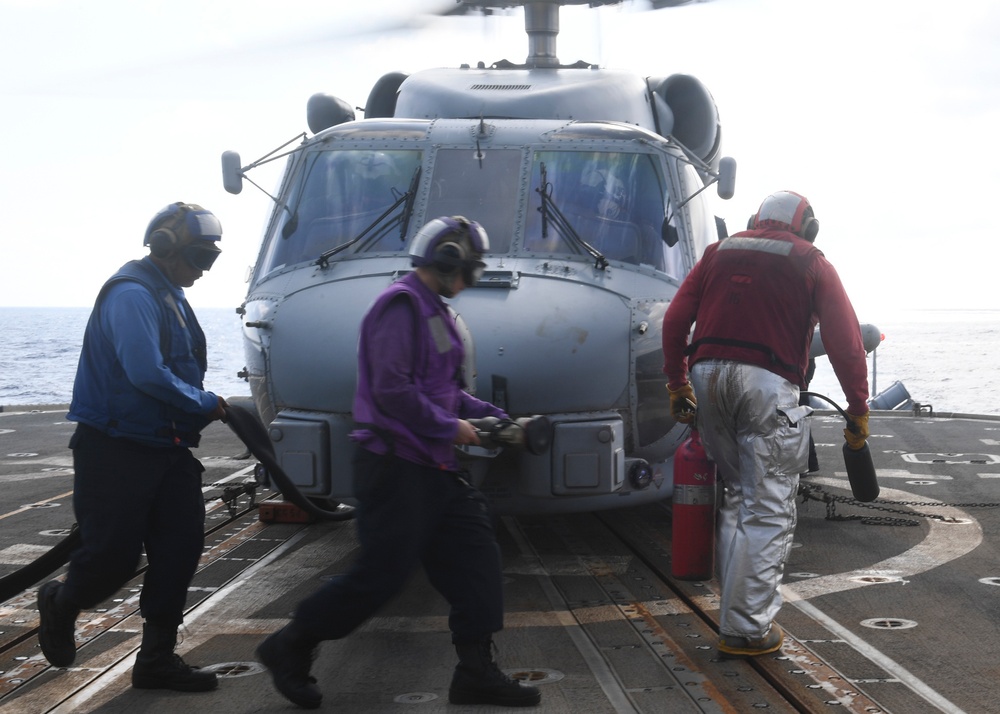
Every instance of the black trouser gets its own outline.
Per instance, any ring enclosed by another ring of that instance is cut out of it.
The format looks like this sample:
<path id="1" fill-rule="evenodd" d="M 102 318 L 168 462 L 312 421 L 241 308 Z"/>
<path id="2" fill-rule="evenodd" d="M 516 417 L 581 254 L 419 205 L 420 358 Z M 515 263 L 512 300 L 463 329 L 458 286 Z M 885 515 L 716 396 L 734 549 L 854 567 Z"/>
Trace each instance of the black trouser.
<path id="1" fill-rule="evenodd" d="M 299 604 L 291 627 L 297 635 L 317 641 L 340 638 L 350 633 L 401 590 L 418 564 L 422 563 L 431 583 L 451 605 L 449 621 L 453 642 L 461 644 L 477 643 L 503 627 L 502 567 L 488 502 L 483 495 L 454 473 L 423 466 L 391 456 L 379 456 L 359 447 L 354 458 L 354 492 L 359 502 L 356 521 L 361 550 L 355 562 L 346 574 L 336 577 Z"/>
<path id="2" fill-rule="evenodd" d="M 73 501 L 82 544 L 71 556 L 64 596 L 79 608 L 88 610 L 111 595 L 134 575 L 144 547 L 148 563 L 140 599 L 141 615 L 153 624 L 171 627 L 182 623 L 187 591 L 203 551 L 205 507 L 201 486 L 202 465 L 187 448 L 154 448 L 106 435 L 86 425 L 79 425 L 70 443 L 73 450 L 75 474 Z"/>

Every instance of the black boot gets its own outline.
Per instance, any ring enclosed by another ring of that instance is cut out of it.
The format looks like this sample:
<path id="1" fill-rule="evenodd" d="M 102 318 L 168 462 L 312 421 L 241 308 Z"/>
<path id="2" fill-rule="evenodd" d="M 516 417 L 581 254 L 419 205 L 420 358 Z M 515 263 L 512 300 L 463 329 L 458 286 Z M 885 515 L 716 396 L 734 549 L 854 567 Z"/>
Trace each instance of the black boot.
<path id="1" fill-rule="evenodd" d="M 40 616 L 39 643 L 44 656 L 53 666 L 68 667 L 74 662 L 76 654 L 75 635 L 75 622 L 80 610 L 67 602 L 61 596 L 64 586 L 60 581 L 53 580 L 42 586 L 38 591 L 37 602 Z"/>
<path id="2" fill-rule="evenodd" d="M 141 689 L 167 689 L 189 692 L 211 691 L 218 686 L 216 675 L 210 672 L 203 672 L 185 663 L 181 657 L 174 653 L 177 633 L 177 627 L 157 625 L 146 622 L 143 626 L 142 643 L 132 671 L 132 686 Z"/>
<path id="3" fill-rule="evenodd" d="M 310 670 L 317 643 L 298 635 L 290 625 L 269 636 L 256 650 L 258 659 L 269 669 L 275 686 L 281 694 L 294 703 L 303 708 L 312 709 L 318 708 L 322 701 L 322 694 L 316 685 L 316 679 L 310 676 Z"/>
<path id="4" fill-rule="evenodd" d="M 494 662 L 492 652 L 493 644 L 491 638 L 473 644 L 455 644 L 460 661 L 455 670 L 449 693 L 449 701 L 454 704 L 490 704 L 502 706 L 532 706 L 538 704 L 541 698 L 540 692 L 536 687 L 524 685 L 504 674 Z"/>

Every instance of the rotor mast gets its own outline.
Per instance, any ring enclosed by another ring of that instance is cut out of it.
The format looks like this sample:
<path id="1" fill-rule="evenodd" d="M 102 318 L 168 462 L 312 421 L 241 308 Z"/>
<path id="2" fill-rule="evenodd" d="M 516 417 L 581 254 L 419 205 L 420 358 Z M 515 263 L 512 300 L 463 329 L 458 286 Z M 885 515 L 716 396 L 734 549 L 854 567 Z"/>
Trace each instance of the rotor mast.
<path id="1" fill-rule="evenodd" d="M 531 68 L 543 68 L 556 67 L 560 65 L 556 49 L 559 30 L 559 10 L 562 5 L 588 5 L 592 7 L 603 5 L 619 4 L 622 0 L 487 0 L 456 0 L 466 7 L 475 7 L 486 10 L 523 6 L 524 14 L 525 30 L 528 36 L 529 52 L 524 65 Z"/>
<path id="2" fill-rule="evenodd" d="M 530 67 L 555 67 L 560 64 L 556 52 L 559 27 L 559 5 L 551 2 L 529 2 L 524 4 L 524 16 L 525 30 L 528 36 L 529 53 L 524 64 Z"/>

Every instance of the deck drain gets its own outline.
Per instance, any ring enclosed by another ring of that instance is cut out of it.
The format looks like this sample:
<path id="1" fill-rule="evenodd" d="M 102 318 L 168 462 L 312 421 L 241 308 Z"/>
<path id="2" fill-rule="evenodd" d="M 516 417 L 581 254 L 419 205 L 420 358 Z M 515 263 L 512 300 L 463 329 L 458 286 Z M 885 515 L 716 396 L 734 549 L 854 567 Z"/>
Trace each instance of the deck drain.
<path id="1" fill-rule="evenodd" d="M 915 621 L 898 618 L 874 618 L 865 620 L 860 623 L 863 626 L 875 629 L 909 629 L 918 626 Z"/>
<path id="2" fill-rule="evenodd" d="M 819 574 L 815 573 L 807 572 L 797 572 L 795 573 L 789 573 L 789 577 L 801 578 L 806 579 L 819 577 Z"/>
<path id="3" fill-rule="evenodd" d="M 26 504 L 22 505 L 22 508 L 38 509 L 45 508 L 51 508 L 58 507 L 62 504 L 57 503 L 53 503 L 42 503 Z"/>
<path id="4" fill-rule="evenodd" d="M 259 674 L 267 670 L 262 664 L 252 661 L 248 662 L 227 662 L 214 664 L 200 668 L 202 671 L 215 673 L 217 677 L 221 679 L 228 678 L 234 678 Z"/>
<path id="5" fill-rule="evenodd" d="M 72 529 L 56 529 L 52 530 L 48 530 L 42 531 L 39 534 L 43 536 L 64 537 L 70 535 Z"/>
<path id="6" fill-rule="evenodd" d="M 7 457 L 14 458 L 23 458 L 36 457 L 40 454 L 37 453 L 25 452 L 18 453 L 13 453 L 7 454 Z M 12 430 L 0 430 L 0 433 L 13 433 Z"/>
<path id="7" fill-rule="evenodd" d="M 564 678 L 564 673 L 556 670 L 548 669 L 535 668 L 531 669 L 508 669 L 503 671 L 513 679 L 534 685 L 558 681 Z"/>
<path id="8" fill-rule="evenodd" d="M 865 576 L 861 576 L 850 578 L 851 581 L 856 582 L 870 584 L 879 584 L 895 582 L 903 582 L 900 578 L 892 576 L 866 575 Z"/>
<path id="9" fill-rule="evenodd" d="M 407 704 L 422 704 L 437 699 L 438 695 L 427 692 L 412 692 L 399 695 L 394 698 L 394 703 Z"/>

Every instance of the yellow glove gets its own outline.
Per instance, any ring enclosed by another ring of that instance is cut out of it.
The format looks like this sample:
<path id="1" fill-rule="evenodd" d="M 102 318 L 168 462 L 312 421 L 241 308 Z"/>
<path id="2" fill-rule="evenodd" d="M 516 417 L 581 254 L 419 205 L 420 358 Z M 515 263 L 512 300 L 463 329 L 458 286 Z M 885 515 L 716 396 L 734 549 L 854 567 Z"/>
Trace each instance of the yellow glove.
<path id="1" fill-rule="evenodd" d="M 869 435 L 869 430 L 868 426 L 869 414 L 857 415 L 847 412 L 848 426 L 843 432 L 849 447 L 854 450 L 859 450 L 863 448 Z"/>
<path id="2" fill-rule="evenodd" d="M 687 424 L 692 424 L 695 418 L 696 408 L 697 402 L 690 384 L 686 383 L 676 389 L 671 389 L 668 384 L 667 388 L 670 396 L 670 406 L 671 414 L 676 421 Z"/>

